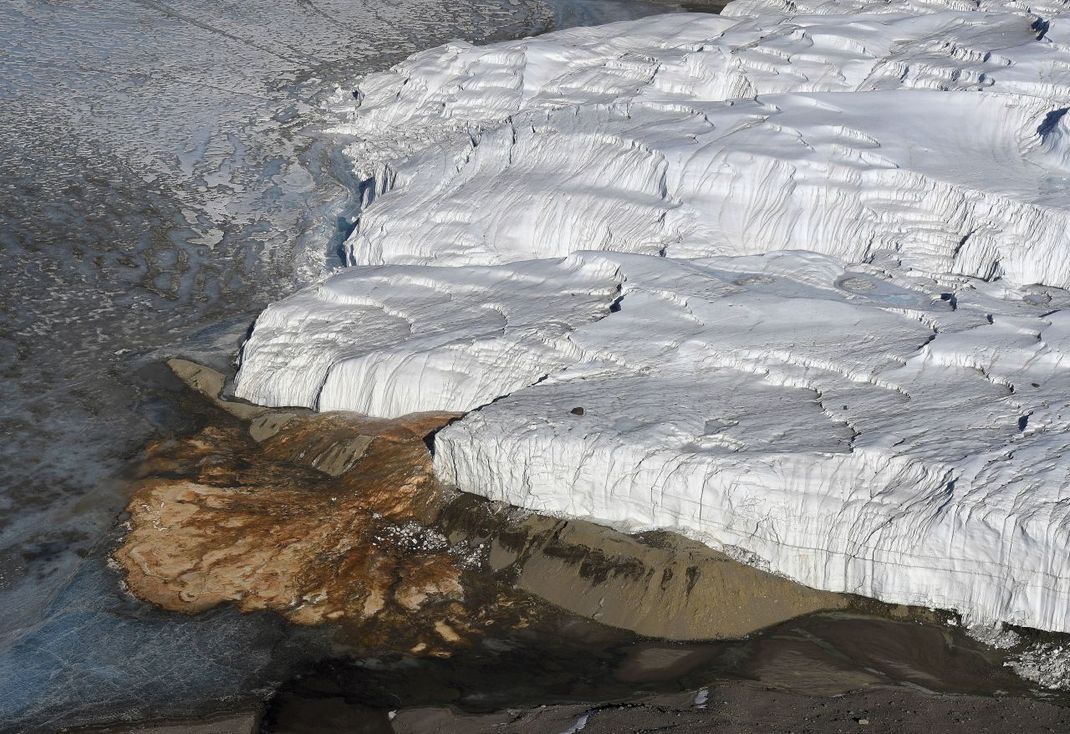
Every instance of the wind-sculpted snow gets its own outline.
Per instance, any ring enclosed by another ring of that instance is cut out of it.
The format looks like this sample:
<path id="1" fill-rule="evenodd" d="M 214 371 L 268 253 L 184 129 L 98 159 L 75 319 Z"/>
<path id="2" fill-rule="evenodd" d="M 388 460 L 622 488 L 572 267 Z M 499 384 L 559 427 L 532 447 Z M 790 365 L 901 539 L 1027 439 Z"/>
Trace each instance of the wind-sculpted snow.
<path id="1" fill-rule="evenodd" d="M 456 44 L 425 52 L 363 82 L 346 130 L 363 138 L 349 150 L 374 192 L 346 249 L 351 263 L 485 264 L 595 249 L 688 256 L 745 254 L 798 247 L 834 255 L 850 262 L 870 262 L 890 255 L 919 270 L 1070 286 L 1070 265 L 1062 253 L 1070 223 L 1070 150 L 1062 111 L 1070 104 L 1070 45 L 1061 41 L 1070 15 L 1045 20 L 1017 11 L 919 13 L 901 3 L 879 14 L 737 17 L 678 15 L 565 32 L 481 48 Z"/>
<path id="2" fill-rule="evenodd" d="M 397 417 L 435 405 L 447 411 L 471 410 L 574 361 L 576 352 L 568 337 L 575 327 L 608 314 L 620 286 L 610 263 L 590 263 L 572 259 L 483 268 L 453 269 L 391 266 L 351 270 L 269 307 L 258 319 L 252 336 L 245 345 L 236 394 L 265 405 L 314 407 L 323 410 L 346 409 L 376 416 Z"/>
<path id="3" fill-rule="evenodd" d="M 1019 0 L 884 0 L 877 2 L 870 0 L 734 0 L 721 12 L 729 16 L 768 16 L 779 17 L 785 15 L 835 15 L 845 13 L 862 13 L 887 14 L 908 12 L 915 15 L 955 11 L 1009 12 L 1040 17 L 1049 17 L 1065 12 L 1068 7 L 1066 0 L 1041 0 L 1037 2 L 1023 2 Z"/>

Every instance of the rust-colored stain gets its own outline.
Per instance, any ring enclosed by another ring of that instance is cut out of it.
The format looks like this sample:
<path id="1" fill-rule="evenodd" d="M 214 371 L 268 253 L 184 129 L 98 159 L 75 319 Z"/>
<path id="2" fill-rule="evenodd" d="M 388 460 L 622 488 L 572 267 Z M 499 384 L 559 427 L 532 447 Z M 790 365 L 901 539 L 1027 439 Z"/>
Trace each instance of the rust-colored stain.
<path id="1" fill-rule="evenodd" d="M 241 425 L 228 419 L 189 438 L 159 442 L 149 448 L 141 478 L 128 506 L 130 531 L 114 555 L 133 594 L 172 611 L 195 613 L 229 601 L 243 610 L 275 610 L 299 625 L 336 621 L 359 629 L 362 643 L 433 652 L 436 646 L 456 642 L 481 623 L 466 604 L 461 568 L 442 537 L 427 529 L 444 502 L 443 491 L 434 479 L 425 437 L 457 416 L 448 413 L 418 414 L 394 420 L 365 419 L 351 414 L 288 415 L 280 431 L 258 444 Z"/>

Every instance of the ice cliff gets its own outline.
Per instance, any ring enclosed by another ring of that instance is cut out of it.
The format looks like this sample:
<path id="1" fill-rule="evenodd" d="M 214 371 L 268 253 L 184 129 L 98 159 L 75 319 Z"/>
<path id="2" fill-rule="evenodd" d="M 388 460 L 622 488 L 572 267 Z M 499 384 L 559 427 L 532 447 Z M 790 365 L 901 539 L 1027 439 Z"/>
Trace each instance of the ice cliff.
<path id="1" fill-rule="evenodd" d="M 457 43 L 426 51 L 363 81 L 348 103 L 336 99 L 366 206 L 345 248 L 352 267 L 265 310 L 245 346 L 235 392 L 263 404 L 351 410 L 391 417 L 422 410 L 470 411 L 436 436 L 435 471 L 464 490 L 549 513 L 581 517 L 631 530 L 670 528 L 813 587 L 958 610 L 971 619 L 1070 631 L 1070 371 L 1070 181 L 1070 11 L 1063 4 L 738 0 L 721 15 L 669 15 L 482 47 Z"/>
<path id="2" fill-rule="evenodd" d="M 546 512 L 585 517 L 632 530 L 671 528 L 816 587 L 962 611 L 974 618 L 1007 620 L 1048 629 L 1070 630 L 1070 578 L 1067 573 L 1070 502 L 1066 455 L 1070 447 L 1070 312 L 1064 291 L 1013 292 L 981 281 L 933 281 L 844 268 L 834 261 L 804 252 L 759 257 L 686 260 L 612 254 L 627 276 L 620 311 L 572 334 L 584 357 L 576 365 L 480 409 L 437 436 L 435 468 L 443 479 L 486 496 Z"/>
<path id="3" fill-rule="evenodd" d="M 458 269 L 394 266 L 353 269 L 271 306 L 257 320 L 253 333 L 244 347 L 238 394 L 261 404 L 309 406 L 322 410 L 346 409 L 381 417 L 397 417 L 435 405 L 446 411 L 465 411 L 532 383 L 574 361 L 577 349 L 568 337 L 576 326 L 607 315 L 620 287 L 612 264 L 588 264 L 576 257 L 563 261 L 531 261 L 509 265 Z"/>

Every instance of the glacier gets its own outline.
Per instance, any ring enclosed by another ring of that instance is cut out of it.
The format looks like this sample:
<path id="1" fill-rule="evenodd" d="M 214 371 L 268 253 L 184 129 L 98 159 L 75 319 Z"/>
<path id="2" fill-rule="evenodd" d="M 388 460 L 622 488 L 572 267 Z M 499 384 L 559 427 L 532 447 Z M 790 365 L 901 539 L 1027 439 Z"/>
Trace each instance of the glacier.
<path id="1" fill-rule="evenodd" d="M 1059 249 L 1067 226 L 1069 159 L 1065 111 L 1070 95 L 1070 17 L 1045 20 L 1015 13 L 948 11 L 925 15 L 903 10 L 897 13 L 742 18 L 675 14 L 486 47 L 452 45 L 418 54 L 394 69 L 366 80 L 339 130 L 362 138 L 349 153 L 363 169 L 370 198 L 391 192 L 366 210 L 346 247 L 351 264 L 407 263 L 482 264 L 534 257 L 558 257 L 578 249 L 605 249 L 689 257 L 806 248 L 853 262 L 893 256 L 911 268 L 1070 286 L 1070 264 Z"/>
<path id="2" fill-rule="evenodd" d="M 414 55 L 332 101 L 365 204 L 344 249 L 349 268 L 264 310 L 243 349 L 234 394 L 263 404 L 357 411 L 387 418 L 427 409 L 466 414 L 435 437 L 435 470 L 441 479 L 471 493 L 550 514 L 585 518 L 629 531 L 671 529 L 812 587 L 958 611 L 971 623 L 1005 622 L 1070 632 L 1070 249 L 1070 11 L 1065 3 L 736 0 L 720 15 L 665 15 L 480 47 L 456 42 Z"/>
<path id="3" fill-rule="evenodd" d="M 243 347 L 239 396 L 266 405 L 300 405 L 325 410 L 346 409 L 384 418 L 424 411 L 431 402 L 446 411 L 465 411 L 532 383 L 574 361 L 578 350 L 568 337 L 577 326 L 607 315 L 621 287 L 614 267 L 573 258 L 566 261 L 531 261 L 510 265 L 449 269 L 421 266 L 388 266 L 353 269 L 273 305 L 258 318 L 253 333 Z"/>
<path id="4" fill-rule="evenodd" d="M 615 254 L 627 275 L 619 312 L 579 329 L 572 337 L 585 355 L 575 366 L 481 408 L 437 435 L 435 468 L 444 480 L 488 497 L 544 512 L 595 519 L 629 531 L 669 528 L 814 587 L 855 593 L 895 602 L 956 609 L 971 619 L 1008 621 L 1047 629 L 1070 629 L 1070 589 L 1066 550 L 1070 534 L 1070 489 L 1065 458 L 1070 447 L 1065 359 L 1070 353 L 1070 312 L 1048 313 L 1069 303 L 1064 291 L 1031 299 L 981 281 L 926 281 L 849 268 L 812 253 L 787 252 L 762 257 L 682 260 Z"/>

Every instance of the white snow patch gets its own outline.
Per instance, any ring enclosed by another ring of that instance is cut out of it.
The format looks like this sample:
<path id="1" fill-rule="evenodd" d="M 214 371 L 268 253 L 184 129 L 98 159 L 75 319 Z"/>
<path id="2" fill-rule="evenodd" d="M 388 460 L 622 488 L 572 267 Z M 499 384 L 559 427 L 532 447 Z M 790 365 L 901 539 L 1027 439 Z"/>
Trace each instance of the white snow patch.
<path id="1" fill-rule="evenodd" d="M 965 629 L 968 636 L 993 649 L 1007 650 L 1017 646 L 1021 641 L 1021 635 L 999 624 L 989 625 L 973 625 Z"/>
<path id="2" fill-rule="evenodd" d="M 562 734 L 576 734 L 585 728 L 590 718 L 590 712 L 580 715 L 570 728 L 560 733 Z"/>

